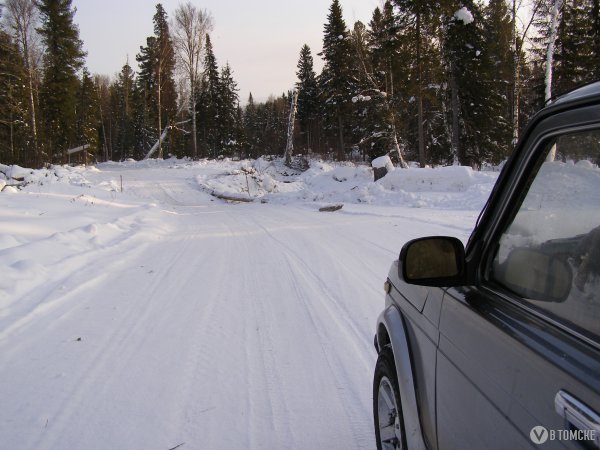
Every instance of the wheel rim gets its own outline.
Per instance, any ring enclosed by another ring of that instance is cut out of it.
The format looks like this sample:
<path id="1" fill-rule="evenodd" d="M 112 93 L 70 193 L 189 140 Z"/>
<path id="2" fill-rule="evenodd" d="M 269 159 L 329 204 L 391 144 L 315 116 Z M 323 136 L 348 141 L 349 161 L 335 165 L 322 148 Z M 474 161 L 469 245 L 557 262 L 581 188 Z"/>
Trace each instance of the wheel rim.
<path id="1" fill-rule="evenodd" d="M 383 449 L 389 450 L 393 450 L 401 448 L 402 436 L 399 409 L 396 401 L 396 397 L 393 386 L 389 379 L 385 375 L 380 380 L 378 392 L 378 423 L 380 440 Z"/>

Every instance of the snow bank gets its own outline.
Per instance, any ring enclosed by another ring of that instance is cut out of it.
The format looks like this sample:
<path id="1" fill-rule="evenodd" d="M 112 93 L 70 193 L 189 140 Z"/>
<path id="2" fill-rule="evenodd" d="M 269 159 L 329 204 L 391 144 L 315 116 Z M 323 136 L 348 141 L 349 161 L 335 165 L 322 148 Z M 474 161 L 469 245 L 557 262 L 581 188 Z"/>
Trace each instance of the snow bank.
<path id="1" fill-rule="evenodd" d="M 374 183 L 372 169 L 365 165 L 312 161 L 309 169 L 302 173 L 286 168 L 280 160 L 270 161 L 258 160 L 254 162 L 240 162 L 236 168 L 228 167 L 224 172 L 198 175 L 195 179 L 203 190 L 223 196 L 259 199 L 264 202 L 283 204 L 302 202 L 314 202 L 318 205 L 325 203 L 344 203 L 452 209 L 456 208 L 477 210 L 482 208 L 497 178 L 497 172 L 476 172 L 467 167 L 447 167 L 432 169 L 411 168 L 391 171 L 383 178 Z M 387 156 L 373 160 L 376 166 L 390 166 L 391 162 Z"/>

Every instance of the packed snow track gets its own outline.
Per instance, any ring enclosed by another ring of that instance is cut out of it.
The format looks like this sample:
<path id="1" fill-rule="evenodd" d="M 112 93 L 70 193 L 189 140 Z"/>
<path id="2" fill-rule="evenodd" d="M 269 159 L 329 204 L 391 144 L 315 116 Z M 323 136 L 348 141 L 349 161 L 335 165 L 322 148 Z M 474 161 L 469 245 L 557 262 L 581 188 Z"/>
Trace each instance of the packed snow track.
<path id="1" fill-rule="evenodd" d="M 107 164 L 83 173 L 86 183 L 39 184 L 20 192 L 0 193 L 0 268 L 5 276 L 0 285 L 0 447 L 8 449 L 171 449 L 177 447 L 184 449 L 373 449 L 371 381 L 376 355 L 372 346 L 375 321 L 383 306 L 383 284 L 390 264 L 406 240 L 429 234 L 451 234 L 466 239 L 479 211 L 450 209 L 441 216 L 435 209 L 352 204 L 335 213 L 318 212 L 318 207 L 307 201 L 228 203 L 214 198 L 198 186 L 197 176 L 211 177 L 224 170 L 219 165 Z"/>

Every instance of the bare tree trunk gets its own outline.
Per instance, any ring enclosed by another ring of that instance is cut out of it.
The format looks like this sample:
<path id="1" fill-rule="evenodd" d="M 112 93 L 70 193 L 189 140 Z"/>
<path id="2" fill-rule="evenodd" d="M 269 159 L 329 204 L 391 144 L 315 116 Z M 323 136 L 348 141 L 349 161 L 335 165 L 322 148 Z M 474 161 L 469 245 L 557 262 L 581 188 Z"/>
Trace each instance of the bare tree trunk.
<path id="1" fill-rule="evenodd" d="M 398 141 L 397 134 L 396 123 L 393 111 L 390 105 L 391 100 L 386 96 L 384 103 L 386 111 L 388 118 L 388 123 L 391 124 L 392 130 L 392 140 L 394 148 L 397 153 L 400 165 L 403 168 L 408 168 L 408 164 L 404 161 L 403 153 Z M 386 89 L 388 89 L 390 93 L 390 97 L 393 98 L 394 92 L 393 73 L 391 67 L 389 67 L 390 80 L 388 88 L 388 78 L 386 75 Z"/>
<path id="2" fill-rule="evenodd" d="M 345 148 L 343 128 L 343 121 L 339 106 L 338 104 L 337 109 L 338 126 L 339 134 L 339 142 L 340 146 L 338 152 L 338 160 L 343 161 L 341 160 L 345 160 Z"/>
<path id="3" fill-rule="evenodd" d="M 450 78 L 451 98 L 452 118 L 452 122 L 451 143 L 453 159 L 453 165 L 459 165 L 464 162 L 461 154 L 460 141 L 459 113 L 460 113 L 458 89 L 454 73 L 452 68 Z M 453 66 L 453 63 L 450 64 Z"/>
<path id="4" fill-rule="evenodd" d="M 517 144 L 519 137 L 519 125 L 520 77 L 520 57 L 519 59 L 520 50 L 518 42 L 517 21 L 517 11 L 516 0 L 513 0 L 512 5 L 512 16 L 513 38 L 513 66 L 514 64 L 513 71 L 513 145 Z"/>
<path id="5" fill-rule="evenodd" d="M 184 72 L 190 87 L 190 106 L 189 111 L 192 117 L 192 135 L 193 157 L 198 158 L 197 128 L 196 95 L 196 90 L 197 84 L 200 74 L 201 56 L 204 45 L 205 34 L 212 29 L 212 18 L 207 11 L 198 9 L 189 2 L 178 6 L 175 12 L 174 25 L 174 41 L 178 63 Z"/>
<path id="6" fill-rule="evenodd" d="M 195 79 L 191 81 L 192 88 L 191 86 L 190 99 L 190 106 L 192 118 L 192 131 L 193 153 L 193 158 L 196 159 L 198 158 L 197 137 L 197 117 L 195 101 L 196 96 L 195 91 L 194 85 L 197 81 Z"/>
<path id="7" fill-rule="evenodd" d="M 403 151 L 398 140 L 398 136 L 392 103 L 394 96 L 394 84 L 391 64 L 388 64 L 389 80 L 388 82 L 388 73 L 385 77 L 385 94 L 383 98 L 383 103 L 386 114 L 386 119 L 391 130 L 392 136 L 392 145 L 398 156 L 400 166 L 403 168 L 408 168 L 408 164 L 404 161 Z M 362 67 L 363 73 L 366 79 L 371 85 L 376 92 L 379 92 L 379 86 L 367 68 L 365 61 L 365 56 L 362 52 L 358 52 L 359 59 Z M 365 153 L 363 149 L 363 161 Z"/>
<path id="8" fill-rule="evenodd" d="M 161 104 L 162 78 L 162 69 L 159 65 L 158 74 L 158 91 L 157 95 L 158 119 L 159 151 L 158 159 L 163 159 L 162 137 L 162 108 Z"/>
<path id="9" fill-rule="evenodd" d="M 292 96 L 290 107 L 290 111 L 288 120 L 287 141 L 284 157 L 286 165 L 290 167 L 293 150 L 293 143 L 294 127 L 299 91 L 295 90 Z"/>
<path id="10" fill-rule="evenodd" d="M 552 96 L 552 76 L 555 45 L 557 34 L 559 12 L 562 5 L 562 0 L 555 0 L 553 7 L 550 26 L 550 33 L 547 48 L 545 76 L 545 101 L 547 102 L 551 100 Z"/>
<path id="11" fill-rule="evenodd" d="M 545 78 L 545 100 L 547 103 L 551 101 L 552 95 L 552 75 L 555 44 L 557 33 L 559 12 L 562 5 L 562 0 L 555 0 L 554 2 L 551 19 L 549 40 L 547 48 Z M 549 153 L 547 157 L 547 161 L 551 162 L 555 160 L 556 156 L 556 145 L 554 145 Z"/>
<path id="12" fill-rule="evenodd" d="M 40 166 L 41 162 L 41 156 L 39 146 L 38 137 L 34 81 L 35 73 L 34 54 L 34 48 L 36 44 L 35 35 L 35 27 L 37 19 L 37 8 L 34 0 L 8 0 L 5 4 L 8 13 L 7 16 L 10 27 L 14 30 L 16 40 L 19 44 L 21 48 L 23 61 L 27 77 L 28 101 L 30 126 L 33 139 L 33 162 L 36 167 Z"/>
<path id="13" fill-rule="evenodd" d="M 424 138 L 423 115 L 422 86 L 421 47 L 421 16 L 420 12 L 417 12 L 416 19 L 416 31 L 417 47 L 416 51 L 417 63 L 417 85 L 418 93 L 417 91 L 418 114 L 418 138 L 419 156 L 420 166 L 424 168 L 426 164 L 425 151 Z"/>

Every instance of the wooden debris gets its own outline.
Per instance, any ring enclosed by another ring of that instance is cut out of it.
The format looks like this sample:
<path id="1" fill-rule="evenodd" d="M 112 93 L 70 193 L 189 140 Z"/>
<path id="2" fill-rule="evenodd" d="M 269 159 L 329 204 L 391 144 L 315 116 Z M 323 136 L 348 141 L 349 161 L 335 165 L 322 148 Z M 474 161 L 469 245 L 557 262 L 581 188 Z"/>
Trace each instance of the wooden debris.
<path id="1" fill-rule="evenodd" d="M 248 197 L 242 197 L 232 196 L 212 191 L 211 194 L 213 196 L 220 199 L 233 202 L 244 202 L 249 203 L 254 201 L 254 198 Z"/>
<path id="2" fill-rule="evenodd" d="M 319 211 L 322 212 L 333 212 L 342 209 L 343 205 L 344 204 L 339 204 L 335 205 L 326 206 L 319 208 Z"/>

